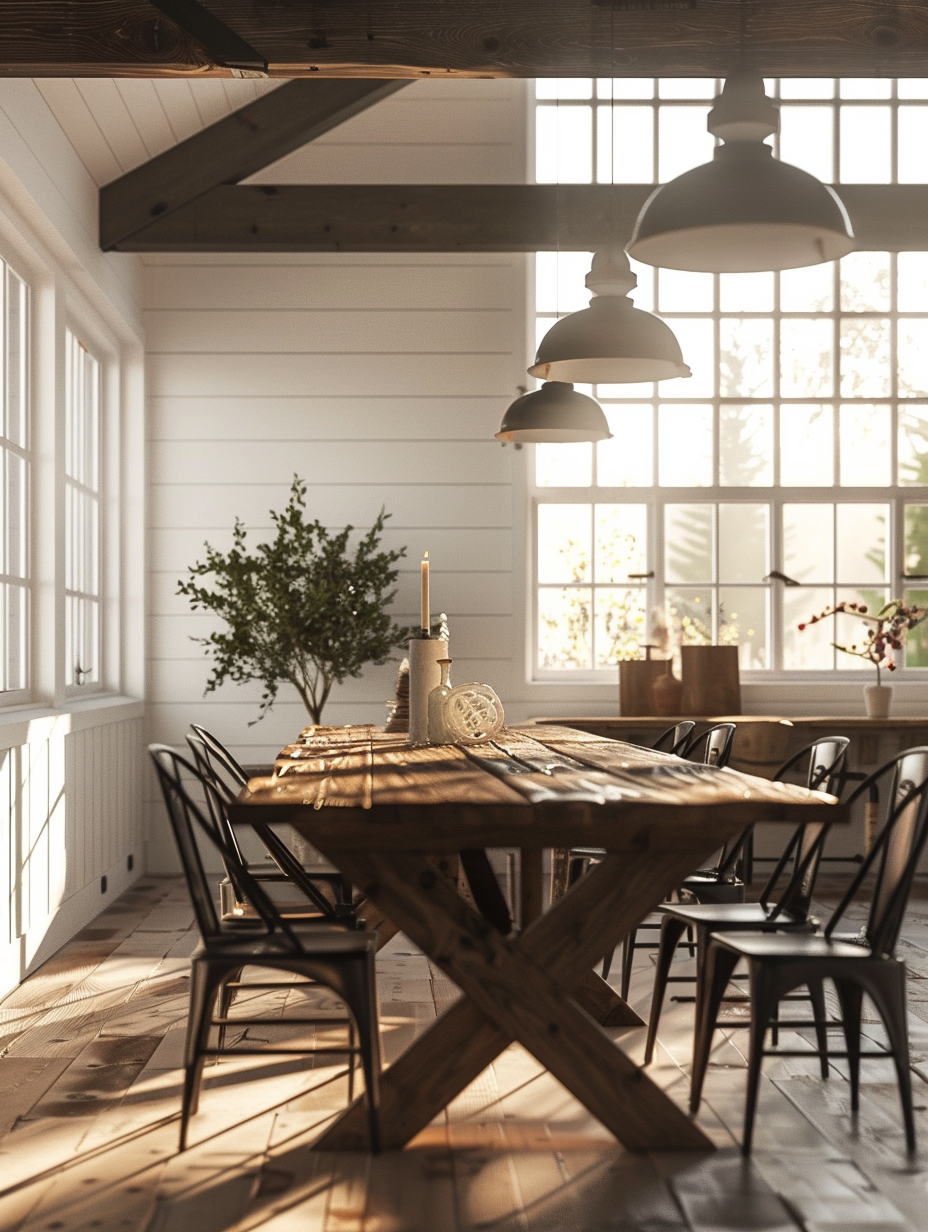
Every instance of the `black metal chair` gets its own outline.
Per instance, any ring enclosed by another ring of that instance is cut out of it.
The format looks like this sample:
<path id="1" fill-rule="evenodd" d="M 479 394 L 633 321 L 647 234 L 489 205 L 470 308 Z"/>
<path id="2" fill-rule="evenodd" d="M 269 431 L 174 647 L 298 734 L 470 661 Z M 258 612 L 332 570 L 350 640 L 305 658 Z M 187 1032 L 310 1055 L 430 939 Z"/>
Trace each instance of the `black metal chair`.
<path id="1" fill-rule="evenodd" d="M 785 930 L 814 931 L 818 922 L 810 918 L 811 901 L 828 826 L 826 822 L 805 822 L 794 831 L 757 903 L 736 902 L 667 904 L 661 908 L 663 913 L 645 1055 L 645 1065 L 652 1060 L 662 1007 L 668 983 L 689 981 L 690 977 L 671 978 L 670 970 L 676 948 L 685 931 L 695 932 L 697 958 L 702 962 L 708 936 L 724 930 L 769 932 Z M 840 797 L 844 788 L 850 739 L 840 736 L 823 737 L 797 751 L 774 774 L 773 781 L 787 781 L 795 770 L 807 761 L 804 777 L 806 787 Z M 815 997 L 816 1020 L 824 1023 L 824 1003 Z M 697 975 L 697 1004 L 700 983 Z"/>
<path id="2" fill-rule="evenodd" d="M 235 865 L 225 864 L 225 876 L 220 884 L 220 908 L 223 919 L 255 915 L 234 872 L 243 865 L 256 880 L 266 885 L 292 884 L 322 917 L 352 922 L 355 916 L 350 882 L 331 864 L 305 867 L 276 831 L 269 825 L 254 826 L 256 835 L 262 842 L 271 860 L 258 864 L 249 862 L 223 809 L 213 820 L 225 833 L 227 848 L 235 858 Z M 199 769 L 211 779 L 224 804 L 231 801 L 248 782 L 247 774 L 218 738 L 201 726 L 192 723 L 193 736 L 188 735 L 187 741 Z M 285 914 L 305 914 L 305 910 L 280 899 L 275 904 Z"/>
<path id="3" fill-rule="evenodd" d="M 355 1056 L 360 1054 L 364 1074 L 371 1150 L 379 1150 L 379 1081 L 381 1058 L 375 978 L 376 933 L 296 923 L 283 918 L 256 879 L 244 867 L 238 870 L 245 894 L 257 913 L 257 919 L 224 924 L 218 916 L 201 859 L 199 842 L 207 841 L 231 864 L 235 863 L 224 829 L 212 821 L 213 808 L 222 809 L 222 802 L 210 778 L 170 747 L 156 744 L 148 747 L 161 787 L 202 940 L 191 960 L 190 1009 L 185 1049 L 184 1080 L 179 1148 L 185 1150 L 190 1117 L 197 1111 L 204 1060 L 230 1051 L 240 1055 L 349 1055 L 351 1083 Z M 332 1024 L 330 1017 L 288 1019 L 229 1017 L 230 987 L 247 966 L 296 973 L 310 983 L 328 986 L 344 1001 L 358 1030 L 358 1047 L 351 1038 L 346 1045 L 304 1047 L 224 1048 L 223 1029 L 227 1026 L 268 1026 L 272 1022 L 307 1025 Z M 193 780 L 213 804 L 205 811 L 195 802 L 185 784 L 185 777 Z M 212 1027 L 221 1029 L 218 1047 L 209 1046 Z"/>
<path id="4" fill-rule="evenodd" d="M 894 1059 L 909 1152 L 916 1148 L 906 1021 L 905 965 L 893 956 L 916 869 L 928 835 L 928 745 L 903 751 L 865 780 L 850 798 L 856 798 L 885 775 L 891 776 L 886 820 L 876 841 L 821 934 L 716 933 L 707 941 L 703 993 L 698 1006 L 690 1105 L 693 1112 L 698 1110 L 714 1032 L 722 999 L 737 964 L 746 959 L 750 978 L 751 1020 L 743 1153 L 751 1149 L 762 1057 L 796 1055 L 788 1050 L 765 1051 L 766 1033 L 781 1000 L 797 986 L 820 987 L 826 978 L 835 983 L 843 1018 L 843 1029 L 847 1052 L 831 1052 L 829 1056 L 846 1058 L 849 1063 L 852 1111 L 859 1108 L 859 1072 L 861 1056 Z M 861 1049 L 861 1009 L 864 992 L 875 1002 L 890 1041 L 887 1049 L 864 1054 Z M 842 935 L 835 931 L 871 869 L 876 875 L 867 922 L 856 934 Z M 779 1022 L 780 1027 L 808 1024 Z"/>
<path id="5" fill-rule="evenodd" d="M 686 745 L 697 723 L 692 720 L 684 720 L 665 729 L 658 737 L 651 747 L 657 751 L 667 752 L 672 755 L 679 755 Z M 575 847 L 567 852 L 568 860 L 567 886 L 573 885 L 593 863 L 601 859 L 605 853 L 603 848 Z"/>
<path id="6" fill-rule="evenodd" d="M 751 831 L 750 826 L 742 835 L 717 853 L 711 866 L 694 871 L 673 893 L 683 900 L 693 902 L 744 902 L 744 885 L 740 867 L 741 858 Z M 712 726 L 695 736 L 691 736 L 683 746 L 679 754 L 687 760 L 722 769 L 729 764 L 736 728 L 734 723 L 720 723 Z M 660 929 L 661 923 L 644 920 L 623 940 L 621 994 L 626 1000 L 629 992 L 635 949 L 658 949 L 659 942 L 637 942 L 637 935 L 640 930 L 655 931 Z M 611 956 L 607 956 L 603 966 L 603 979 L 607 978 L 611 965 Z M 695 940 L 689 933 L 687 942 L 691 956 L 695 953 Z"/>
<path id="7" fill-rule="evenodd" d="M 664 751 L 674 755 L 682 754 L 696 726 L 696 722 L 692 720 L 684 720 L 673 725 L 660 734 L 651 747 L 657 751 Z"/>

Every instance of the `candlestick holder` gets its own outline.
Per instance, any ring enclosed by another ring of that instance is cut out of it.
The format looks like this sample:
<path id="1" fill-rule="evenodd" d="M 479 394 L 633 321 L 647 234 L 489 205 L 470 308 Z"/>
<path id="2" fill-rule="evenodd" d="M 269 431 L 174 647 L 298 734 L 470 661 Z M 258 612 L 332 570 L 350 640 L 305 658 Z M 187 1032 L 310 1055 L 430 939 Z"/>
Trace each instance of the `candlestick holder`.
<path id="1" fill-rule="evenodd" d="M 428 702 L 430 692 L 441 683 L 441 667 L 439 661 L 448 657 L 448 643 L 446 639 L 431 637 L 420 637 L 409 640 L 409 744 L 424 744 L 428 742 Z"/>

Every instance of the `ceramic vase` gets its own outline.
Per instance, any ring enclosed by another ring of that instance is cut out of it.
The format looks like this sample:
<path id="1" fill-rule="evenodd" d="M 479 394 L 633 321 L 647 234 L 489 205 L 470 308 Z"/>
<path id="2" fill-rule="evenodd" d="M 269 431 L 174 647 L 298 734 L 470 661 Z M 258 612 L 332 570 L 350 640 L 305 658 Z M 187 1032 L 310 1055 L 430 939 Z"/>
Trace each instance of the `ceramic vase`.
<path id="1" fill-rule="evenodd" d="M 893 686 L 879 684 L 864 687 L 864 698 L 867 717 L 872 718 L 885 718 L 889 716 L 893 692 Z"/>
<path id="2" fill-rule="evenodd" d="M 409 743 L 414 744 L 426 744 L 428 740 L 428 707 L 429 693 L 441 683 L 441 667 L 438 660 L 446 659 L 448 654 L 448 643 L 444 638 L 412 638 L 409 643 Z"/>

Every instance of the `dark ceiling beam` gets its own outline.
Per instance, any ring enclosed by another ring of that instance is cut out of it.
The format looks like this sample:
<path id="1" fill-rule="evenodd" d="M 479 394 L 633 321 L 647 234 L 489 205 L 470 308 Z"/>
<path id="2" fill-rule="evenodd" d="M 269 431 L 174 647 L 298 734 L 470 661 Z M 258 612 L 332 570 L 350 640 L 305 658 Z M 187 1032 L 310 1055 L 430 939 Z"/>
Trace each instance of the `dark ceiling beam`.
<path id="1" fill-rule="evenodd" d="M 592 250 L 606 242 L 627 242 L 641 205 L 653 189 L 652 185 L 465 185 L 355 186 L 222 186 L 117 245 L 122 252 L 528 252 L 550 250 Z M 861 248 L 928 250 L 928 186 L 841 185 L 840 190 Z"/>
<path id="2" fill-rule="evenodd" d="M 266 58 L 271 75 L 355 77 L 482 76 L 723 75 L 739 58 L 742 0 L 699 0 L 695 7 L 634 7 L 579 0 L 414 0 L 385 4 L 362 0 L 309 4 L 303 0 L 207 0 L 210 12 Z M 15 76 L 62 75 L 230 75 L 143 0 L 0 0 L 0 74 Z M 745 5 L 747 59 L 767 75 L 928 76 L 928 4 L 921 0 L 752 0 Z"/>
<path id="3" fill-rule="evenodd" d="M 283 85 L 205 129 L 100 189 L 100 243 L 104 251 L 123 246 L 134 234 L 220 185 L 238 182 L 326 132 L 408 84 L 401 80 L 313 80 L 297 80 Z"/>
<path id="4" fill-rule="evenodd" d="M 268 66 L 265 57 L 197 0 L 149 0 L 153 7 L 166 16 L 198 43 L 213 61 L 237 75 L 266 75 Z"/>

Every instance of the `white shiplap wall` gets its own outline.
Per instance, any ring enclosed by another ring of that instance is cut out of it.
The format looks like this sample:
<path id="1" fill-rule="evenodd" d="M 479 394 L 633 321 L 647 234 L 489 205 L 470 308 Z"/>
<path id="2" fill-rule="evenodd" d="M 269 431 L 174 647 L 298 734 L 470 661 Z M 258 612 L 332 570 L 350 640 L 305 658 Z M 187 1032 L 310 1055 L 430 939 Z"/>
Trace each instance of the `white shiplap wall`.
<path id="1" fill-rule="evenodd" d="M 282 507 L 294 471 L 310 481 L 309 511 L 330 526 L 368 525 L 383 504 L 392 515 L 385 540 L 408 548 L 395 614 L 411 623 L 417 610 L 418 558 L 427 549 L 433 562 L 433 608 L 450 613 L 455 680 L 486 679 L 507 699 L 518 693 L 512 569 L 522 561 L 513 544 L 513 473 L 521 458 L 492 437 L 526 367 L 526 260 L 518 255 L 283 255 L 148 258 L 146 300 L 150 453 L 150 713 L 153 738 L 177 742 L 192 719 L 204 722 L 250 763 L 268 758 L 306 722 L 296 695 L 286 690 L 269 718 L 253 728 L 260 688 L 229 686 L 203 699 L 209 663 L 191 637 L 212 627 L 176 595 L 177 581 L 201 554 L 204 540 L 226 547 L 236 514 L 257 531 L 269 531 L 268 509 Z M 265 181 L 522 182 L 525 177 L 526 86 L 522 82 L 415 83 L 262 175 Z M 397 665 L 372 668 L 337 691 L 326 712 L 330 722 L 382 721 Z M 153 810 L 152 861 L 170 859 L 158 810 Z"/>

